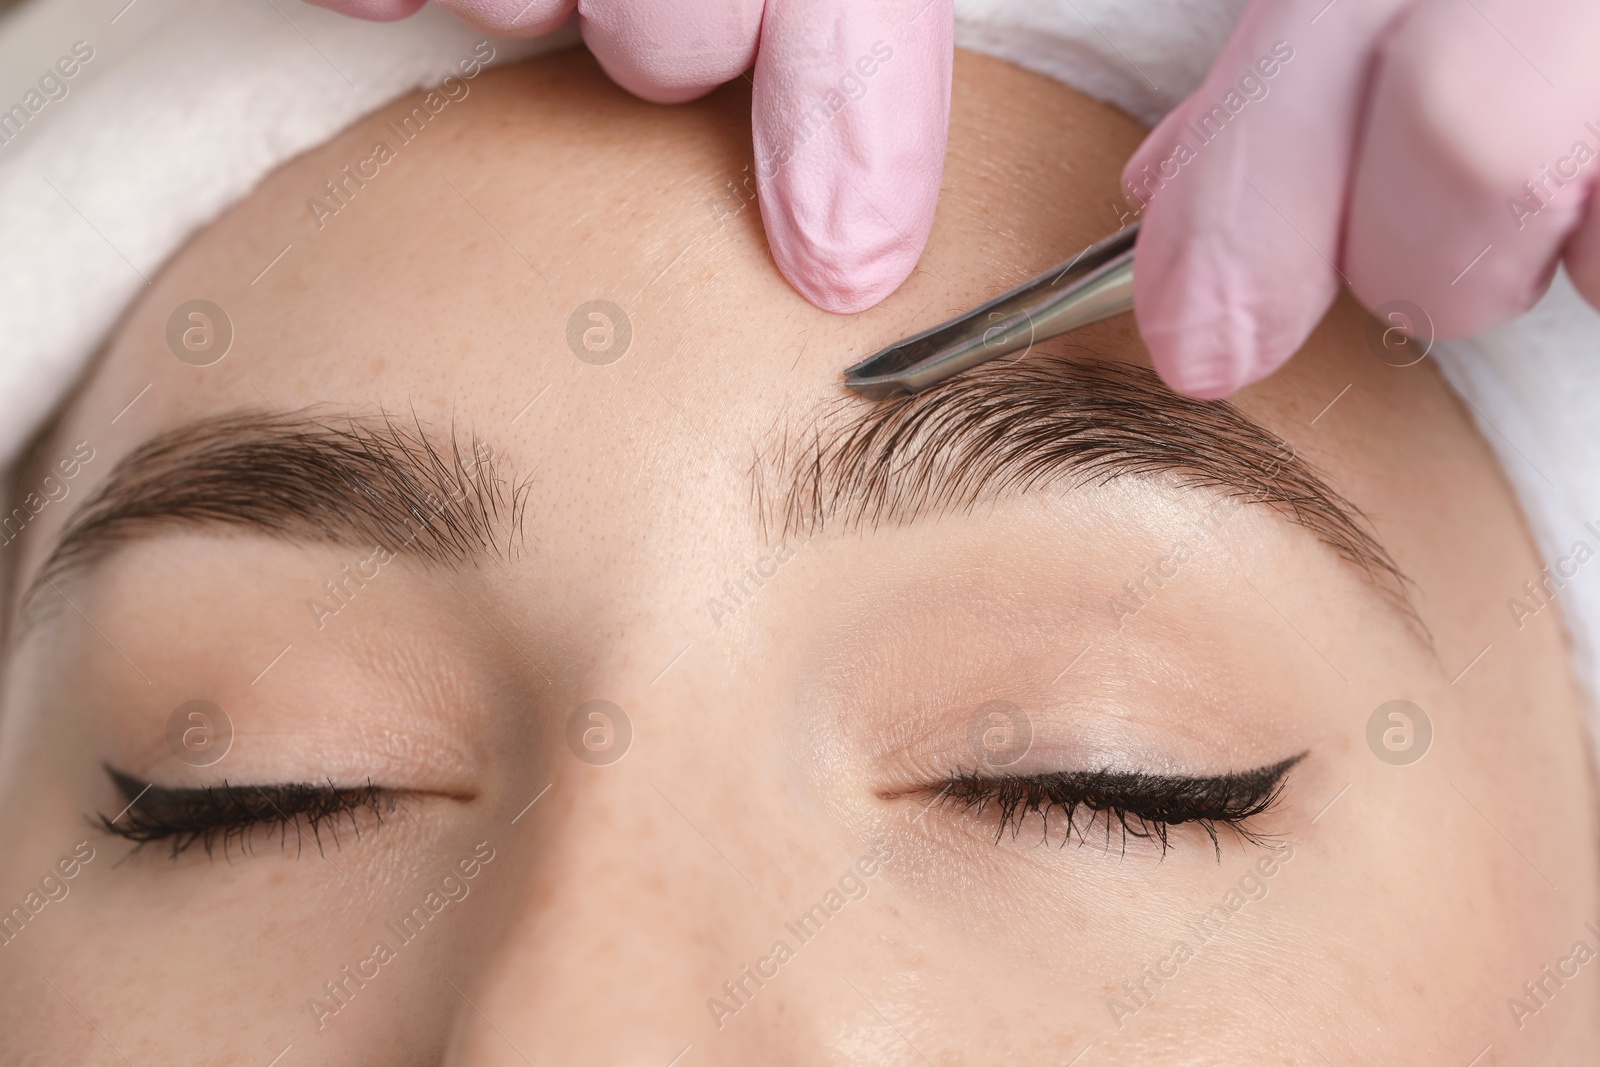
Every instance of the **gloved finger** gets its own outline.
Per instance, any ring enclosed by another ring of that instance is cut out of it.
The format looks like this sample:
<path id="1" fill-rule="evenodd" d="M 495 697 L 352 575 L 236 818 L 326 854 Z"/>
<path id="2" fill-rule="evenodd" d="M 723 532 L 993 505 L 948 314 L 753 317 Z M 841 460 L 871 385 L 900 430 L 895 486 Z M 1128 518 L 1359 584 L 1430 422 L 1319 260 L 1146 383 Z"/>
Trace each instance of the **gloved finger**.
<path id="1" fill-rule="evenodd" d="M 693 99 L 742 74 L 754 61 L 762 20 L 763 0 L 581 0 L 579 7 L 584 41 L 612 80 L 642 98 L 659 103 L 677 103 Z"/>
<path id="2" fill-rule="evenodd" d="M 1381 51 L 1348 211 L 1345 265 L 1354 293 L 1372 308 L 1391 300 L 1409 300 L 1422 308 L 1440 338 L 1476 333 L 1508 320 L 1531 306 L 1547 288 L 1563 246 L 1582 218 L 1600 169 L 1600 67 L 1593 62 L 1593 43 L 1600 38 L 1600 7 L 1589 1 L 1556 0 L 1520 7 L 1504 28 L 1455 1 L 1423 0 L 1397 23 Z"/>
<path id="3" fill-rule="evenodd" d="M 351 17 L 375 21 L 392 21 L 408 17 L 420 9 L 427 0 L 307 0 L 307 2 Z"/>
<path id="4" fill-rule="evenodd" d="M 1174 389 L 1201 398 L 1220 398 L 1271 372 L 1299 348 L 1331 303 L 1340 283 L 1336 267 L 1347 176 L 1357 139 L 1366 71 L 1374 40 L 1402 0 L 1328 4 L 1327 0 L 1254 0 L 1197 91 L 1164 118 L 1123 170 L 1124 190 L 1141 213 L 1134 283 L 1136 317 L 1157 371 Z"/>
<path id="5" fill-rule="evenodd" d="M 930 231 L 942 176 L 948 130 L 953 46 L 952 0 L 768 0 L 754 77 L 753 126 L 759 201 L 767 236 L 779 269 L 801 294 L 821 308 L 840 313 L 864 310 L 890 294 L 914 270 Z"/>
<path id="6" fill-rule="evenodd" d="M 577 8 L 577 0 L 436 0 L 440 5 L 452 11 L 463 21 L 476 28 L 499 36 L 515 38 L 539 36 L 557 29 L 570 18 Z"/>

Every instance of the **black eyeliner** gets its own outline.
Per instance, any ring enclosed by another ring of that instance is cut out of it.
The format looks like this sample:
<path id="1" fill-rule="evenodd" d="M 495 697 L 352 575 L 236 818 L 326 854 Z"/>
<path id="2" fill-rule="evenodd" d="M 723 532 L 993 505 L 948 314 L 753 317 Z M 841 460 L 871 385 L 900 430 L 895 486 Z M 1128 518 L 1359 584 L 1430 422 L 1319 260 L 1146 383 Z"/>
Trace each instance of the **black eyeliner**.
<path id="1" fill-rule="evenodd" d="M 1098 816 L 1104 816 L 1107 845 L 1114 824 L 1122 830 L 1124 852 L 1128 837 L 1159 840 L 1164 854 L 1169 846 L 1169 827 L 1193 822 L 1208 834 L 1220 860 L 1219 826 L 1228 828 L 1250 842 L 1261 843 L 1263 836 L 1249 828 L 1247 822 L 1271 809 L 1280 798 L 1288 772 L 1308 754 L 1304 752 L 1272 765 L 1245 771 L 1200 777 L 1103 770 L 1020 775 L 990 775 L 961 770 L 926 790 L 934 795 L 931 804 L 948 804 L 980 816 L 992 805 L 1001 813 L 995 841 L 1001 840 L 1009 826 L 1014 840 L 1028 815 L 1040 814 L 1047 838 L 1051 811 L 1066 815 L 1067 825 L 1062 845 L 1076 832 L 1081 842 Z"/>
<path id="2" fill-rule="evenodd" d="M 368 809 L 379 818 L 396 806 L 396 795 L 371 783 L 354 787 L 291 782 L 260 785 L 240 785 L 225 781 L 219 786 L 176 788 L 153 785 L 106 764 L 105 770 L 129 806 L 115 818 L 99 815 L 93 823 L 106 832 L 135 842 L 139 848 L 157 842 L 168 842 L 173 859 L 198 844 L 211 857 L 220 843 L 225 858 L 234 843 L 247 850 L 251 833 L 259 829 L 277 830 L 281 846 L 286 846 L 290 830 L 294 830 L 298 851 L 305 843 L 304 823 L 320 853 L 323 848 L 322 831 L 327 828 L 337 846 L 339 822 L 347 818 L 358 839 L 361 831 L 355 816 Z"/>

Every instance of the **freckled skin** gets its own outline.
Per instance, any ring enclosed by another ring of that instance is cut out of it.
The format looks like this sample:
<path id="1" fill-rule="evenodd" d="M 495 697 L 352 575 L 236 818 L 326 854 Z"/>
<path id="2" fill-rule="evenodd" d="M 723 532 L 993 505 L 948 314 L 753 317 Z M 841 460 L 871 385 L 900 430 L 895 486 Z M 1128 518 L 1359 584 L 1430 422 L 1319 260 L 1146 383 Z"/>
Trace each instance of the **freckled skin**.
<path id="1" fill-rule="evenodd" d="M 1506 1002 L 1600 920 L 1591 778 L 1577 692 L 1556 610 L 1515 627 L 1503 604 L 1540 566 L 1508 488 L 1462 410 L 1427 363 L 1401 372 L 1371 357 L 1359 308 L 1339 302 L 1296 362 L 1237 401 L 1359 506 L 1405 573 L 1434 643 L 1427 649 L 1357 575 L 1301 530 L 1245 507 L 1120 629 L 1106 605 L 1215 501 L 1136 480 L 983 503 L 970 514 L 868 533 L 830 529 L 804 545 L 718 626 L 706 605 L 774 548 L 751 506 L 751 458 L 840 398 L 837 371 L 867 352 L 1012 285 L 1114 228 L 1118 171 L 1143 132 L 1114 110 L 994 60 L 958 55 L 946 182 L 928 251 L 908 285 L 868 314 L 836 318 L 807 305 L 775 271 L 754 210 L 728 211 L 726 186 L 750 161 L 749 100 L 736 85 L 671 110 L 632 100 L 576 52 L 484 75 L 319 231 L 305 200 L 369 146 L 396 103 L 287 165 L 173 259 L 125 321 L 41 452 L 46 461 L 89 439 L 98 451 L 66 508 L 45 509 L 11 561 L 24 576 L 119 458 L 151 436 L 209 414 L 241 408 L 395 413 L 492 442 L 502 475 L 529 485 L 522 541 L 478 566 L 441 574 L 401 555 L 318 631 L 304 600 L 369 549 L 191 532 L 136 543 L 65 590 L 74 604 L 11 651 L 0 728 L 1 904 L 9 908 L 86 830 L 83 815 L 122 808 L 99 766 L 114 759 L 165 785 L 365 779 L 418 793 L 384 821 L 346 822 L 326 857 L 261 839 L 249 856 L 163 858 L 96 835 L 102 857 L 0 953 L 0 1034 L 22 1062 L 118 1062 L 231 1062 L 357 1066 L 669 1063 L 781 1064 L 1048 1063 L 1204 1063 L 1466 1063 L 1577 1064 L 1600 1042 L 1600 971 L 1590 964 L 1518 1028 Z M 1036 757 L 1214 774 L 1306 754 L 1260 829 L 1295 851 L 1169 979 L 1143 979 L 1270 851 L 1176 827 L 1170 852 L 1041 837 L 1037 821 L 996 844 L 996 823 L 905 796 L 903 786 L 963 763 L 970 710 L 999 697 L 1031 709 Z M 893 858 L 719 1028 L 708 1006 L 878 844 Z M 482 841 L 496 851 L 456 902 L 341 1005 L 324 992 Z M 200 695 L 230 709 L 236 746 L 215 770 L 190 768 L 168 754 L 163 733 L 173 706 Z M 175 361 L 163 338 L 170 309 L 200 295 L 227 309 L 235 350 L 208 369 Z M 1424 706 L 1436 730 L 1431 750 L 1410 767 L 1382 762 L 1367 745 L 1368 716 L 1396 697 Z M 625 708 L 635 739 L 622 760 L 594 767 L 567 748 L 568 715 L 595 698 Z M 601 298 L 625 309 L 632 347 L 608 367 L 578 359 L 567 340 L 573 310 Z M 1042 346 L 1045 353 L 1148 363 L 1126 317 Z M 1110 1004 L 1142 979 L 1150 992 L 1120 1020 Z M 254 287 L 261 265 L 292 241 L 295 249 Z"/>

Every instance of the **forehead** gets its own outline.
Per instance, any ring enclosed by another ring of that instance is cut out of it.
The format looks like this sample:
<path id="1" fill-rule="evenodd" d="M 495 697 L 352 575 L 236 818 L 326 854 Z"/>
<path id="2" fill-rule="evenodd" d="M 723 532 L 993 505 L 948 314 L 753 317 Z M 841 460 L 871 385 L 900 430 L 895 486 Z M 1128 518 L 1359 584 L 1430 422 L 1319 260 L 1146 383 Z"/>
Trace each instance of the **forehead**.
<path id="1" fill-rule="evenodd" d="M 725 539 L 720 552 L 736 554 L 759 532 L 750 475 L 757 452 L 806 430 L 819 408 L 840 403 L 839 369 L 881 345 L 972 305 L 1093 240 L 1111 223 L 1118 163 L 1140 136 L 1134 124 L 1104 107 L 987 60 L 966 109 L 956 107 L 944 197 L 930 247 L 914 277 L 887 302 L 859 316 L 833 316 L 806 305 L 779 276 L 765 248 L 748 162 L 747 97 L 731 88 L 688 108 L 652 109 L 620 93 L 579 54 L 478 78 L 467 101 L 410 143 L 398 144 L 383 110 L 286 167 L 195 241 L 167 268 L 121 329 L 68 429 L 97 441 L 111 461 L 149 436 L 221 410 L 399 412 L 441 432 L 459 429 L 491 444 L 497 456 L 535 479 L 533 528 L 611 553 L 637 552 L 643 541 Z M 1144 361 L 1127 318 L 1045 346 L 1105 360 Z M 1270 425 L 1275 412 L 1338 390 L 1324 359 L 1325 386 L 1278 380 L 1248 398 L 1246 409 Z M 1044 140 L 1070 168 L 1042 168 L 1019 145 Z M 207 349 L 227 343 L 226 356 L 206 364 Z"/>
<path id="2" fill-rule="evenodd" d="M 985 182 L 960 180 L 939 220 L 932 250 L 915 278 L 887 304 L 859 316 L 832 316 L 807 305 L 782 280 L 766 251 L 748 163 L 748 98 L 732 88 L 685 109 L 648 108 L 613 88 L 578 55 L 485 75 L 464 102 L 359 184 L 353 179 L 378 142 L 395 140 L 381 112 L 284 168 L 177 256 L 120 329 L 80 408 L 86 424 L 108 427 L 107 440 L 130 442 L 201 415 L 244 407 L 293 410 L 312 404 L 412 410 L 427 422 L 466 424 L 501 452 L 536 462 L 551 477 L 617 468 L 652 482 L 676 471 L 743 473 L 756 441 L 839 395 L 838 372 L 859 355 L 988 296 L 1105 226 L 1094 199 L 1046 218 Z M 210 311 L 197 300 L 221 309 L 232 344 L 220 362 L 197 367 L 173 354 L 174 337 L 204 342 Z M 1097 351 L 1111 355 L 1132 351 L 1127 328 L 1110 327 Z M 1114 152 L 1108 153 L 1101 178 L 1114 182 Z"/>

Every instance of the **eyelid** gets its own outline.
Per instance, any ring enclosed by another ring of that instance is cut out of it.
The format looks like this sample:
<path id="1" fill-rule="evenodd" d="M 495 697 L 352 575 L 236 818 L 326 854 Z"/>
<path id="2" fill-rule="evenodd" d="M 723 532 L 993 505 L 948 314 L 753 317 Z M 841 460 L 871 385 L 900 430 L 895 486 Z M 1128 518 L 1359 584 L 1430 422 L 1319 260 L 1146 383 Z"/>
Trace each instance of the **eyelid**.
<path id="1" fill-rule="evenodd" d="M 106 764 L 104 769 L 128 804 L 118 815 L 90 821 L 102 831 L 136 842 L 135 852 L 153 842 L 169 842 L 174 860 L 198 843 L 211 858 L 220 839 L 225 857 L 235 841 L 248 852 L 250 834 L 259 829 L 278 830 L 281 844 L 286 848 L 290 828 L 295 831 L 297 851 L 305 845 L 304 822 L 320 854 L 323 850 L 322 828 L 328 827 L 337 845 L 339 824 L 347 815 L 358 840 L 361 832 L 360 813 L 368 810 L 381 825 L 385 813 L 395 810 L 405 793 L 376 786 L 370 781 L 360 786 L 313 785 L 308 783 L 232 784 L 183 788 L 164 787 L 145 782 Z"/>
<path id="2" fill-rule="evenodd" d="M 1207 833 L 1220 861 L 1219 824 L 1253 844 L 1265 844 L 1267 836 L 1248 824 L 1275 807 L 1283 792 L 1288 772 L 1309 753 L 1303 752 L 1275 764 L 1247 771 L 1210 776 L 1185 776 L 1109 770 L 1052 772 L 1022 775 L 959 770 L 938 781 L 888 796 L 928 795 L 928 807 L 953 805 L 980 817 L 992 802 L 1001 813 L 995 839 L 998 844 L 1009 825 L 1015 840 L 1028 816 L 1041 816 L 1044 838 L 1048 839 L 1050 812 L 1058 810 L 1067 816 L 1067 828 L 1061 842 L 1063 848 L 1076 829 L 1081 843 L 1096 820 L 1103 817 L 1108 845 L 1113 822 L 1121 827 L 1125 852 L 1128 837 L 1160 840 L 1163 856 L 1169 846 L 1169 829 L 1192 822 Z M 1079 809 L 1088 809 L 1090 818 L 1080 826 L 1077 821 Z"/>

